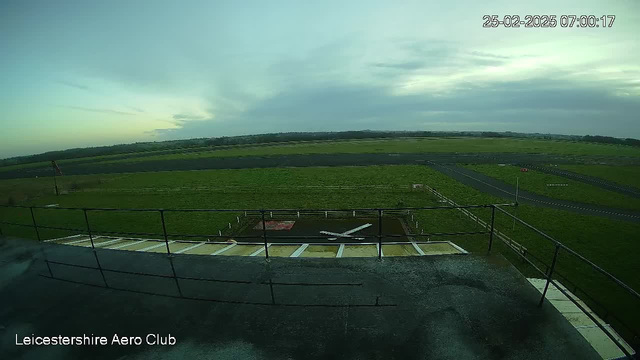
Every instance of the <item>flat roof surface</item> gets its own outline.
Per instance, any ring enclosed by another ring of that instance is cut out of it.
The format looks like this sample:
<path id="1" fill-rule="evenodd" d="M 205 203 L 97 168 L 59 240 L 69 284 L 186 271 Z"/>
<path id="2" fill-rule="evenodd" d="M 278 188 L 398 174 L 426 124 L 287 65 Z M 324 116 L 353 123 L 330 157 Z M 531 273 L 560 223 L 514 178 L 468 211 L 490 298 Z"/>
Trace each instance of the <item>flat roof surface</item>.
<path id="1" fill-rule="evenodd" d="M 598 355 L 562 315 L 548 302 L 538 309 L 539 292 L 501 256 L 459 256 L 453 255 L 385 258 L 381 262 L 374 258 L 274 258 L 268 263 L 262 258 L 222 256 L 177 255 L 170 259 L 164 254 L 98 249 L 95 253 L 89 248 L 44 243 L 42 252 L 38 243 L 27 240 L 1 238 L 0 243 L 0 336 L 0 358 L 46 359 L 181 359 L 198 357 L 221 359 L 599 359 Z M 144 337 L 148 334 L 173 335 L 177 342 L 175 346 L 113 346 L 39 347 L 15 346 L 16 336 L 94 335 L 112 338 L 114 334 Z M 52 261 L 95 267 L 97 258 L 103 269 L 160 274 L 168 277 L 143 276 L 50 264 L 54 280 L 39 275 L 49 273 L 42 256 Z M 171 277 L 174 271 L 181 280 Z"/>

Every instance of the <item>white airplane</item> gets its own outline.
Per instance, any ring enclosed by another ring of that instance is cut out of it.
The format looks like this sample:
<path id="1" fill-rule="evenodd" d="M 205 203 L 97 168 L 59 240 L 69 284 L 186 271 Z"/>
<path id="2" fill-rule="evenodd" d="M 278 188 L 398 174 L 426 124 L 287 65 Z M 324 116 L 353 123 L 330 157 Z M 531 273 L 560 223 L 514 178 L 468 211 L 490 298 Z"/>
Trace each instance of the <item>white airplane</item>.
<path id="1" fill-rule="evenodd" d="M 338 233 L 326 231 L 320 231 L 320 233 L 333 236 L 335 237 L 331 237 L 327 239 L 330 241 L 336 241 L 338 237 L 345 238 L 352 238 L 358 240 L 364 240 L 364 238 L 352 236 L 351 234 L 369 227 L 373 225 L 369 223 L 363 225 L 350 230 L 346 231 L 342 233 Z"/>

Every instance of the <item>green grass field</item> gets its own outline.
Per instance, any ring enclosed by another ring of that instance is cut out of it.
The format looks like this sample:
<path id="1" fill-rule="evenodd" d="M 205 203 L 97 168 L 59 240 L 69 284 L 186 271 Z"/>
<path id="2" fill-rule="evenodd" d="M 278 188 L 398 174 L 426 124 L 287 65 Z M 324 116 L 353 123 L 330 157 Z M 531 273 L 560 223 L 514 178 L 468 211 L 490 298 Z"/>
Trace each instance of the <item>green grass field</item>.
<path id="1" fill-rule="evenodd" d="M 516 185 L 516 177 L 518 177 L 520 189 L 525 190 L 553 198 L 600 205 L 616 208 L 635 210 L 640 210 L 640 199 L 631 198 L 619 193 L 603 189 L 598 187 L 562 177 L 541 172 L 530 169 L 528 172 L 521 172 L 520 167 L 514 166 L 500 166 L 492 164 L 486 165 L 465 165 L 465 167 L 502 181 L 515 187 Z M 545 185 L 548 184 L 569 184 L 565 187 L 550 187 Z"/>
<path id="2" fill-rule="evenodd" d="M 64 160 L 59 161 L 60 165 L 82 162 L 88 162 L 92 164 L 127 163 L 176 159 L 192 159 L 218 157 L 260 156 L 302 154 L 371 153 L 534 153 L 569 155 L 640 157 L 640 149 L 627 146 L 552 140 L 502 138 L 408 138 L 406 139 L 331 141 L 319 141 L 280 143 L 269 145 L 253 146 L 241 145 L 233 146 L 193 148 L 168 154 L 162 154 L 165 150 L 149 151 L 141 153 L 108 155 Z M 50 166 L 48 162 L 36 162 L 38 163 L 23 164 L 0 167 L 0 171 L 9 171 L 26 168 L 33 168 Z M 145 156 L 120 159 L 116 158 L 128 155 L 134 156 L 142 154 Z"/>
<path id="3" fill-rule="evenodd" d="M 413 207 L 441 205 L 428 191 L 411 189 L 411 184 L 420 183 L 428 184 L 460 204 L 479 204 L 500 203 L 504 201 L 481 193 L 425 166 L 389 166 L 224 170 L 144 173 L 60 177 L 60 188 L 71 191 L 68 195 L 54 196 L 51 179 L 28 179 L 0 181 L 0 196 L 22 191 L 29 199 L 21 203 L 27 205 L 42 205 L 56 203 L 63 207 L 162 208 L 186 209 L 191 208 L 294 208 Z M 640 224 L 630 223 L 530 206 L 519 206 L 517 215 L 582 254 L 636 289 L 640 290 L 635 254 L 640 250 L 640 243 L 634 240 L 640 231 Z M 610 311 L 629 320 L 638 329 L 640 314 L 636 311 L 638 304 L 596 272 L 565 253 L 561 255 L 557 270 L 604 304 Z M 154 233 L 161 238 L 162 230 L 159 212 L 90 212 L 88 215 L 93 233 L 109 231 Z M 169 234 L 214 234 L 236 220 L 237 213 L 169 213 L 165 214 Z M 455 210 L 415 211 L 415 218 L 426 232 L 479 231 L 480 227 Z M 528 248 L 530 253 L 549 263 L 554 249 L 551 243 L 520 225 L 513 227 L 513 221 L 504 214 L 496 213 L 496 227 Z M 35 209 L 34 214 L 39 225 L 85 229 L 84 214 L 79 210 Z M 473 252 L 483 253 L 487 250 L 488 234 L 447 238 Z M 32 221 L 29 209 L 0 208 L 1 220 L 30 225 Z M 4 234 L 35 239 L 34 229 L 26 227 L 0 225 Z M 540 277 L 496 240 L 495 251 L 501 251 L 527 275 Z M 40 229 L 43 239 L 69 235 L 75 232 Z M 490 212 L 487 208 L 473 211 L 486 220 L 490 220 Z"/>
<path id="4" fill-rule="evenodd" d="M 559 168 L 582 174 L 608 180 L 623 185 L 634 187 L 640 190 L 640 166 L 622 166 L 600 165 L 558 165 Z"/>
<path id="5" fill-rule="evenodd" d="M 301 143 L 290 145 L 279 145 L 235 148 L 219 150 L 212 149 L 195 152 L 151 156 L 140 158 L 101 161 L 97 163 L 113 163 L 170 160 L 171 159 L 192 159 L 218 157 L 261 156 L 276 155 L 307 154 L 346 153 L 446 153 L 474 153 L 493 152 L 516 153 L 541 153 L 571 155 L 603 155 L 640 157 L 640 149 L 623 146 L 547 140 L 518 139 L 484 138 L 412 138 L 410 139 L 334 141 L 330 142 L 308 143 Z"/>
<path id="6" fill-rule="evenodd" d="M 103 161 L 106 159 L 123 156 L 127 154 L 117 154 L 115 155 L 105 155 L 99 156 L 78 158 L 72 159 L 64 159 L 55 161 L 60 165 L 69 164 L 78 162 L 87 161 Z M 51 167 L 50 161 L 41 161 L 39 162 L 13 165 L 5 166 L 0 167 L 0 171 L 10 171 L 14 170 L 34 168 L 43 167 Z"/>

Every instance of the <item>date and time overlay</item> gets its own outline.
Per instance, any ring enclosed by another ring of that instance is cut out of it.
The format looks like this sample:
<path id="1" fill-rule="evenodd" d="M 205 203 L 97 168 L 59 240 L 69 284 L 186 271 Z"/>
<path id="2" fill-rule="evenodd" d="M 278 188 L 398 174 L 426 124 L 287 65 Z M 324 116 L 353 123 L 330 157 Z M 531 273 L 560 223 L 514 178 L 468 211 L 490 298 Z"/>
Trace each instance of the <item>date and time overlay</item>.
<path id="1" fill-rule="evenodd" d="M 612 27 L 616 19 L 616 15 L 526 15 L 522 16 L 516 15 L 483 15 L 483 28 L 496 28 L 500 27 L 511 28 L 554 28 L 558 27 L 565 28 L 608 28 Z"/>

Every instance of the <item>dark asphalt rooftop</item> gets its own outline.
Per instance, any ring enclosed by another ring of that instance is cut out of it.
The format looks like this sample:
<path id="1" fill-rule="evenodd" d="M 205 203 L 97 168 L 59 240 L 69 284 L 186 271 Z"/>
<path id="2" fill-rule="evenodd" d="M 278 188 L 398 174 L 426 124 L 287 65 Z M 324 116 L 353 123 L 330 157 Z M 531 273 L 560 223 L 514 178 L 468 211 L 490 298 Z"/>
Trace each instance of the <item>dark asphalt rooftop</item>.
<path id="1" fill-rule="evenodd" d="M 598 359 L 597 354 L 548 301 L 538 309 L 539 294 L 513 266 L 500 256 L 431 256 L 376 259 L 370 258 L 317 259 L 299 258 L 276 258 L 268 263 L 262 258 L 180 255 L 170 258 L 163 254 L 102 250 L 51 244 L 39 244 L 28 240 L 0 238 L 0 358 L 9 359 L 316 359 Z M 175 346 L 15 346 L 15 336 L 93 335 L 112 338 L 114 334 L 144 337 L 148 334 L 172 335 L 177 340 Z M 50 263 L 52 279 L 43 258 L 51 261 L 95 267 L 98 260 L 103 271 Z M 159 277 L 136 275 L 133 271 L 167 276 Z M 120 270 L 130 273 L 115 273 L 103 269 Z"/>

